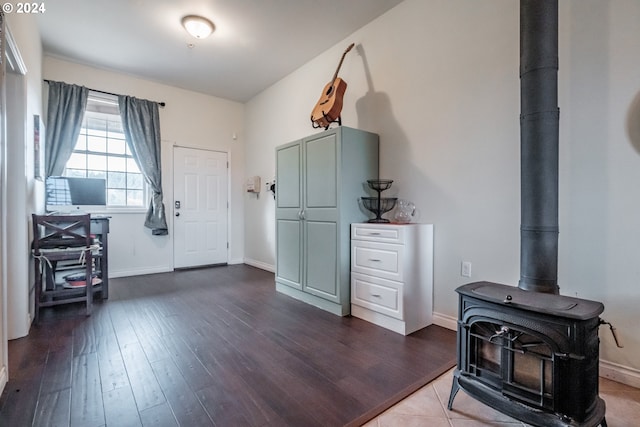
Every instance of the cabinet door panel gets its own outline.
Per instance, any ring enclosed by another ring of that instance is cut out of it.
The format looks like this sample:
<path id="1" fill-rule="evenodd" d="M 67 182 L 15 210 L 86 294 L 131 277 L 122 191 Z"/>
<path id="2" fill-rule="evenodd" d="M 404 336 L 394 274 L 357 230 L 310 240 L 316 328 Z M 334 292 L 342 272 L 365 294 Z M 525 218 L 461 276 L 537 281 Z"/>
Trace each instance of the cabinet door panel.
<path id="1" fill-rule="evenodd" d="M 296 144 L 277 150 L 277 186 L 276 190 L 277 204 L 277 208 L 301 208 L 300 196 L 301 184 L 301 144 Z"/>
<path id="2" fill-rule="evenodd" d="M 322 137 L 305 142 L 305 208 L 333 208 L 337 207 L 337 140 L 335 134 Z"/>
<path id="3" fill-rule="evenodd" d="M 337 224 L 334 222 L 320 222 L 306 221 L 305 245 L 306 247 L 306 281 L 305 290 L 315 295 L 337 302 L 339 298 L 337 286 L 337 259 L 336 255 L 337 243 Z"/>
<path id="4" fill-rule="evenodd" d="M 277 240 L 276 269 L 277 281 L 296 288 L 301 289 L 302 260 L 301 255 L 302 246 L 301 245 L 301 225 L 300 221 L 279 219 L 276 224 L 277 230 Z"/>

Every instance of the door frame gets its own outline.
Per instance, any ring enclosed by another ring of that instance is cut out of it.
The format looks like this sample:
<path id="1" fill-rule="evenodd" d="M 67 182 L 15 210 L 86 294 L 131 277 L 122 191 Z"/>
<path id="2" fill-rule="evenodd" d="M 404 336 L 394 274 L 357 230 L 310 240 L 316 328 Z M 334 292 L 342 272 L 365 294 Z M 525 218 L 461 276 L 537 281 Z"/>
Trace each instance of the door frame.
<path id="1" fill-rule="evenodd" d="M 0 108 L 0 174 L 0 316 L 1 323 L 0 328 L 0 394 L 9 378 L 8 355 L 8 338 L 18 338 L 28 334 L 31 322 L 28 277 L 29 258 L 23 260 L 24 254 L 18 250 L 20 258 L 12 260 L 25 271 L 16 271 L 17 267 L 11 263 L 9 257 L 8 230 L 16 227 L 16 221 L 19 229 L 24 219 L 22 215 L 6 215 L 9 203 L 8 194 L 9 187 L 7 166 L 9 150 L 9 136 L 13 136 L 16 140 L 26 141 L 26 119 L 27 110 L 26 79 L 27 69 L 17 45 L 6 22 L 6 15 L 3 15 L 1 25 L 4 50 L 0 51 L 2 58 L 2 76 L 0 76 L 0 96 L 2 104 Z M 11 102 L 18 111 L 14 111 L 15 120 L 7 121 L 7 107 Z M 7 91 L 7 79 L 10 73 L 15 82 L 14 89 Z M 21 280 L 11 280 L 17 273 L 21 273 Z M 8 312 L 10 304 L 13 309 L 12 318 Z M 23 228 L 27 235 L 29 230 Z M 12 327 L 7 326 L 11 321 Z"/>
<path id="2" fill-rule="evenodd" d="M 172 189 L 171 212 L 171 226 L 175 234 L 175 203 L 175 188 L 176 183 L 175 164 L 175 148 L 179 148 L 186 149 L 204 151 L 221 153 L 225 153 L 227 158 L 227 207 L 226 211 L 227 219 L 227 224 L 226 229 L 228 245 L 226 254 L 226 263 L 229 264 L 232 244 L 231 234 L 232 226 L 232 215 L 230 215 L 231 207 L 231 170 L 232 164 L 230 151 L 225 149 L 218 149 L 198 147 L 194 146 L 182 145 L 174 143 L 172 146 L 171 158 L 172 178 Z M 175 270 L 175 249 L 176 239 L 174 235 L 172 246 L 172 265 Z"/>

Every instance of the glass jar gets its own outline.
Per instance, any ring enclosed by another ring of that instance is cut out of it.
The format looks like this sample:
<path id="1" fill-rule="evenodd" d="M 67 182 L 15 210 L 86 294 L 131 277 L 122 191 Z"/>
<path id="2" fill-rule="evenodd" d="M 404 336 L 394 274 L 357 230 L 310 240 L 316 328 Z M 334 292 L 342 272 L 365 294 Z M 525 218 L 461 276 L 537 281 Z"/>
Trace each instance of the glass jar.
<path id="1" fill-rule="evenodd" d="M 396 223 L 410 223 L 412 220 L 415 213 L 415 205 L 411 202 L 406 200 L 398 199 L 395 213 L 394 218 Z"/>

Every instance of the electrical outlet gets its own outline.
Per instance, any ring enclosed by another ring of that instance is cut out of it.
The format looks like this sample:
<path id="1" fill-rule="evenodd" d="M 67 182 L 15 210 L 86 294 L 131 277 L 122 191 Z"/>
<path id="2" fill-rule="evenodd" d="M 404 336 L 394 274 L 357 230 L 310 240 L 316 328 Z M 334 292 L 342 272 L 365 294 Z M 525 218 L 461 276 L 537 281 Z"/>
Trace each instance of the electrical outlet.
<path id="1" fill-rule="evenodd" d="M 461 276 L 466 277 L 471 277 L 471 271 L 472 263 L 468 261 L 463 261 L 461 265 Z"/>

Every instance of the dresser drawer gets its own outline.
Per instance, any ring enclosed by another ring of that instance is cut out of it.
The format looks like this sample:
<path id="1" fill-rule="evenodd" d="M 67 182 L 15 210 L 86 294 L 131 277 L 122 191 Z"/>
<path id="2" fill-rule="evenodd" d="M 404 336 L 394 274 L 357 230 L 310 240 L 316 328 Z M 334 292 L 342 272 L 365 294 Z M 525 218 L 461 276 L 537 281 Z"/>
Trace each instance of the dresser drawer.
<path id="1" fill-rule="evenodd" d="M 403 289 L 403 284 L 356 273 L 352 273 L 351 278 L 351 303 L 401 320 L 403 319 L 403 299 L 402 295 Z"/>
<path id="2" fill-rule="evenodd" d="M 351 224 L 351 239 L 361 240 L 400 244 L 404 243 L 406 230 L 405 231 L 406 226 L 399 225 L 362 223 L 360 224 Z"/>
<path id="3" fill-rule="evenodd" d="M 351 259 L 352 271 L 397 281 L 403 281 L 404 274 L 402 266 L 402 260 L 404 249 L 403 245 L 396 245 L 353 240 L 352 244 Z"/>

